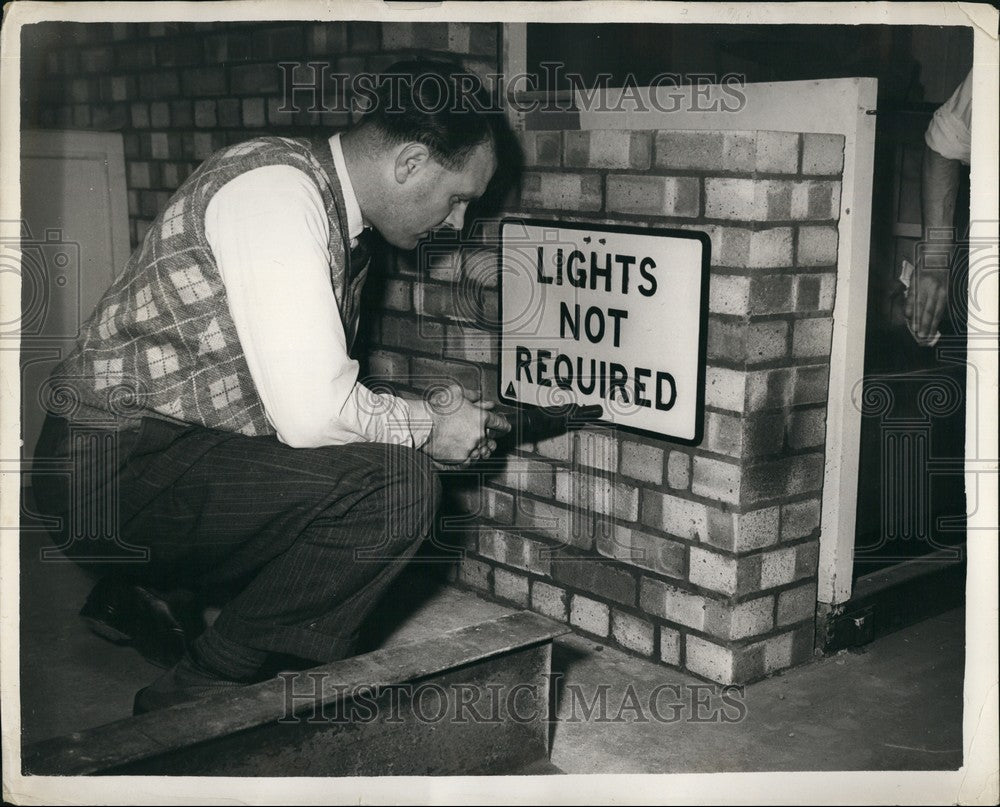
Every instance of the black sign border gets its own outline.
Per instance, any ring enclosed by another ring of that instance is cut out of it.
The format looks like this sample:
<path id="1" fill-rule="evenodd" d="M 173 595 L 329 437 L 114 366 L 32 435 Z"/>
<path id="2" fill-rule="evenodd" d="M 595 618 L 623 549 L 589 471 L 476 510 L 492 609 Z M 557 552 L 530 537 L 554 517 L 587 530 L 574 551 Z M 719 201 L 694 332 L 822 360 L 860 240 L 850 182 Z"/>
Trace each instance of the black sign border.
<path id="1" fill-rule="evenodd" d="M 675 444 L 696 447 L 702 443 L 704 436 L 709 291 L 711 256 L 711 239 L 706 231 L 656 227 L 645 227 L 597 222 L 563 221 L 512 216 L 501 219 L 497 240 L 498 338 L 497 394 L 499 402 L 520 407 L 531 406 L 521 401 L 506 399 L 502 389 L 502 375 L 499 364 L 502 360 L 504 347 L 503 302 L 503 258 L 504 230 L 507 225 L 517 225 L 578 230 L 598 230 L 629 235 L 647 235 L 662 236 L 701 241 L 702 247 L 698 344 L 697 353 L 698 363 L 694 437 L 689 439 L 667 435 L 651 430 L 603 420 L 593 422 L 611 429 L 667 441 Z"/>

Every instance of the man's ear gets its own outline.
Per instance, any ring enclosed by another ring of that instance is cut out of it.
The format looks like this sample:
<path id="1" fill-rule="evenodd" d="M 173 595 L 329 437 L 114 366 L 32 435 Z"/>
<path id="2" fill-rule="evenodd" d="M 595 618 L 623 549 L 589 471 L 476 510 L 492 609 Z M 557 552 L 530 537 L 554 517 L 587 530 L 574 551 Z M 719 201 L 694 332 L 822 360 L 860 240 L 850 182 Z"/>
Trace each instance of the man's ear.
<path id="1" fill-rule="evenodd" d="M 430 153 L 426 146 L 418 142 L 411 142 L 404 145 L 397 153 L 394 168 L 394 175 L 397 183 L 402 184 L 426 168 L 430 159 Z"/>

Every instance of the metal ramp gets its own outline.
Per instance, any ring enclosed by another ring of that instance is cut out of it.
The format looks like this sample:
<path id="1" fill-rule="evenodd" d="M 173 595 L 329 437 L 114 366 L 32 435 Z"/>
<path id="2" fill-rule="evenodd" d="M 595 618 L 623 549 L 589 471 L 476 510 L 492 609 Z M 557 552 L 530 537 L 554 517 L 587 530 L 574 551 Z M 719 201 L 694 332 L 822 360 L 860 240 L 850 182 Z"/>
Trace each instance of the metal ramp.
<path id="1" fill-rule="evenodd" d="M 22 771 L 26 775 L 375 776 L 402 775 L 538 774 L 560 772 L 549 764 L 551 639 L 568 632 L 566 626 L 527 611 L 444 633 L 427 641 L 409 642 L 177 706 L 23 747 Z"/>

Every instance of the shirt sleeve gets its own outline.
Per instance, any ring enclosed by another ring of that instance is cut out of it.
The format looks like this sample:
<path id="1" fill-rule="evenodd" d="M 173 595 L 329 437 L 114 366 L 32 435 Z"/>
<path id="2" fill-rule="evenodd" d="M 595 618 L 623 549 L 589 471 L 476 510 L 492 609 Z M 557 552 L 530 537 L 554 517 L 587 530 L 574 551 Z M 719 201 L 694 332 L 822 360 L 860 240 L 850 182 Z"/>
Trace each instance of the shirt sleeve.
<path id="1" fill-rule="evenodd" d="M 972 75 L 971 70 L 964 80 L 945 103 L 936 110 L 925 134 L 925 144 L 946 159 L 959 160 L 968 166 L 970 162 L 971 150 L 971 117 Z"/>
<path id="2" fill-rule="evenodd" d="M 205 230 L 225 288 L 232 317 L 256 390 L 279 440 L 290 446 L 308 448 L 364 441 L 404 444 L 419 449 L 429 438 L 431 420 L 424 404 L 373 391 L 358 382 L 358 363 L 349 357 L 345 332 L 330 277 L 328 244 L 329 224 L 319 191 L 303 172 L 290 166 L 266 166 L 241 174 L 217 191 L 206 209 Z"/>

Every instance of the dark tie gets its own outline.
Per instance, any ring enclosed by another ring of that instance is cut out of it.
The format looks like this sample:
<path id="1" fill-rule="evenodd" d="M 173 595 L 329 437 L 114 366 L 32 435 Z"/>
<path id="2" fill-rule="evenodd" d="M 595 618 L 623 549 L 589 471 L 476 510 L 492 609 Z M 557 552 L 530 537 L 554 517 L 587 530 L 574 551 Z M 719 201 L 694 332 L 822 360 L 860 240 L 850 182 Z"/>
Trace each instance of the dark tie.
<path id="1" fill-rule="evenodd" d="M 366 267 L 370 258 L 371 251 L 370 247 L 371 229 L 365 228 L 358 237 L 356 246 L 351 248 L 350 253 L 351 275 L 355 276 Z"/>

